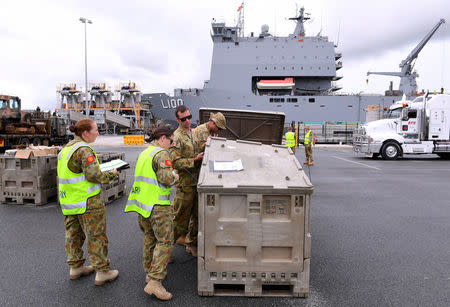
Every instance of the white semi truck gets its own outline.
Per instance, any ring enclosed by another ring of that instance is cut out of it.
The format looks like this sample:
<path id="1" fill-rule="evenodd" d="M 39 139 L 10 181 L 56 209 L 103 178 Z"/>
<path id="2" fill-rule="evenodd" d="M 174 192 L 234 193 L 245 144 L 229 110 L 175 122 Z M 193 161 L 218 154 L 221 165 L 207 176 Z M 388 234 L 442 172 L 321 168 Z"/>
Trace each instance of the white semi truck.
<path id="1" fill-rule="evenodd" d="M 393 160 L 406 154 L 427 154 L 434 153 L 445 159 L 450 159 L 450 95 L 445 94 L 431 95 L 426 94 L 417 98 L 413 101 L 407 101 L 404 99 L 390 106 L 386 118 L 380 120 L 369 122 L 364 125 L 354 134 L 353 141 L 353 148 L 355 152 L 364 153 L 373 157 L 381 156 L 384 159 Z"/>

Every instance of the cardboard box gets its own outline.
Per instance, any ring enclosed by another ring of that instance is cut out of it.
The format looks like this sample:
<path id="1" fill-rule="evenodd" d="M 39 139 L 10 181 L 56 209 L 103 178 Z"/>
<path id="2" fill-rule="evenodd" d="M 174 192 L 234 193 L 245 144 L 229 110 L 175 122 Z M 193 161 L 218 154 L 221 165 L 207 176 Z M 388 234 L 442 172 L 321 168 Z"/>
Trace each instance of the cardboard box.
<path id="1" fill-rule="evenodd" d="M 15 153 L 15 158 L 26 159 L 33 156 L 40 156 L 57 155 L 61 147 L 34 146 L 30 145 L 27 149 L 19 150 Z"/>

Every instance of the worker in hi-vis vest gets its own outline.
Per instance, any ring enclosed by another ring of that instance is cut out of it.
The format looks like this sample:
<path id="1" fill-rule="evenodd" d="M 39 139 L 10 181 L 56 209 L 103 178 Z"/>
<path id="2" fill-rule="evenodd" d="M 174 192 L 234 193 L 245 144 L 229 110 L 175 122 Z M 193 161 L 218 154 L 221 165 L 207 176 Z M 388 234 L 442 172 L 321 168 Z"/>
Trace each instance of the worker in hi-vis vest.
<path id="1" fill-rule="evenodd" d="M 288 128 L 288 132 L 285 133 L 285 144 L 288 148 L 289 146 L 295 155 L 296 144 L 295 139 L 295 132 L 294 134 L 293 129 L 291 126 Z"/>
<path id="2" fill-rule="evenodd" d="M 98 135 L 98 126 L 93 120 L 85 118 L 78 121 L 75 126 L 69 126 L 70 131 L 74 132 L 75 138 L 62 149 L 58 156 L 57 172 L 58 180 L 58 194 L 60 206 L 65 217 L 64 223 L 65 227 L 65 246 L 67 257 L 67 262 L 70 267 L 70 279 L 76 279 L 82 276 L 90 274 L 96 270 L 95 285 L 102 285 L 106 282 L 116 279 L 119 274 L 118 270 L 110 270 L 110 261 L 108 257 L 108 239 L 106 233 L 106 212 L 104 203 L 100 194 L 101 190 L 101 184 L 111 184 L 118 176 L 118 170 L 113 170 L 101 173 L 96 153 L 88 144 L 95 141 Z M 84 266 L 85 260 L 83 250 L 83 243 L 87 237 L 87 249 L 91 266 Z"/>
<path id="3" fill-rule="evenodd" d="M 306 159 L 304 163 L 304 164 L 313 165 L 314 165 L 314 162 L 312 150 L 312 146 L 315 142 L 314 135 L 312 131 L 310 130 L 310 126 L 305 126 L 305 135 L 304 139 L 305 153 Z"/>
<path id="4" fill-rule="evenodd" d="M 161 126 L 153 129 L 150 133 L 150 145 L 140 155 L 136 163 L 134 182 L 126 205 L 125 212 L 138 212 L 138 224 L 144 234 L 143 265 L 146 275 L 146 286 L 143 290 L 150 295 L 154 294 L 159 300 L 169 300 L 173 297 L 161 284 L 167 274 L 167 266 L 169 262 L 173 246 L 174 235 L 173 230 L 173 210 L 170 203 L 171 186 L 176 185 L 180 177 L 173 170 L 170 156 L 167 150 L 173 142 L 173 132 L 168 126 Z"/>

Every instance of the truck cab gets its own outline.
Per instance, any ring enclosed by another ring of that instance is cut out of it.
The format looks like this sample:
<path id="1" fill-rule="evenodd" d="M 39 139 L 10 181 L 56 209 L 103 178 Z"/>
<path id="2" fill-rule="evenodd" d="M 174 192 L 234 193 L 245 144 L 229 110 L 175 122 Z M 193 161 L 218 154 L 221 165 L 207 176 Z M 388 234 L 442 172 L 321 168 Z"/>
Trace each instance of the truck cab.
<path id="1" fill-rule="evenodd" d="M 435 153 L 442 157 L 448 157 L 450 150 L 449 144 L 450 140 L 450 95 L 426 95 L 411 101 L 404 100 L 394 103 L 389 109 L 384 119 L 367 123 L 358 130 L 354 136 L 354 151 L 364 153 L 376 157 L 381 155 L 385 159 L 396 159 L 406 154 L 416 154 Z"/>

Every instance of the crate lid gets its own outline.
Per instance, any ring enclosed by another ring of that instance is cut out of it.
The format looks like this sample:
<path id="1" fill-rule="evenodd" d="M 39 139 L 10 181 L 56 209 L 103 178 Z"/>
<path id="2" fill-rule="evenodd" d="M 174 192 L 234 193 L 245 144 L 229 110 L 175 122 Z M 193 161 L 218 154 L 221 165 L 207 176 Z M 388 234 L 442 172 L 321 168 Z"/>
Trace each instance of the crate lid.
<path id="1" fill-rule="evenodd" d="M 208 139 L 202 164 L 198 184 L 198 188 L 200 192 L 206 192 L 211 189 L 229 189 L 249 193 L 253 192 L 258 193 L 270 189 L 277 193 L 286 193 L 290 194 L 299 192 L 308 193 L 312 192 L 313 186 L 304 172 L 300 163 L 291 151 L 286 147 L 282 145 L 265 145 L 259 142 L 244 141 L 238 140 L 228 140 L 224 138 L 213 137 Z"/>

